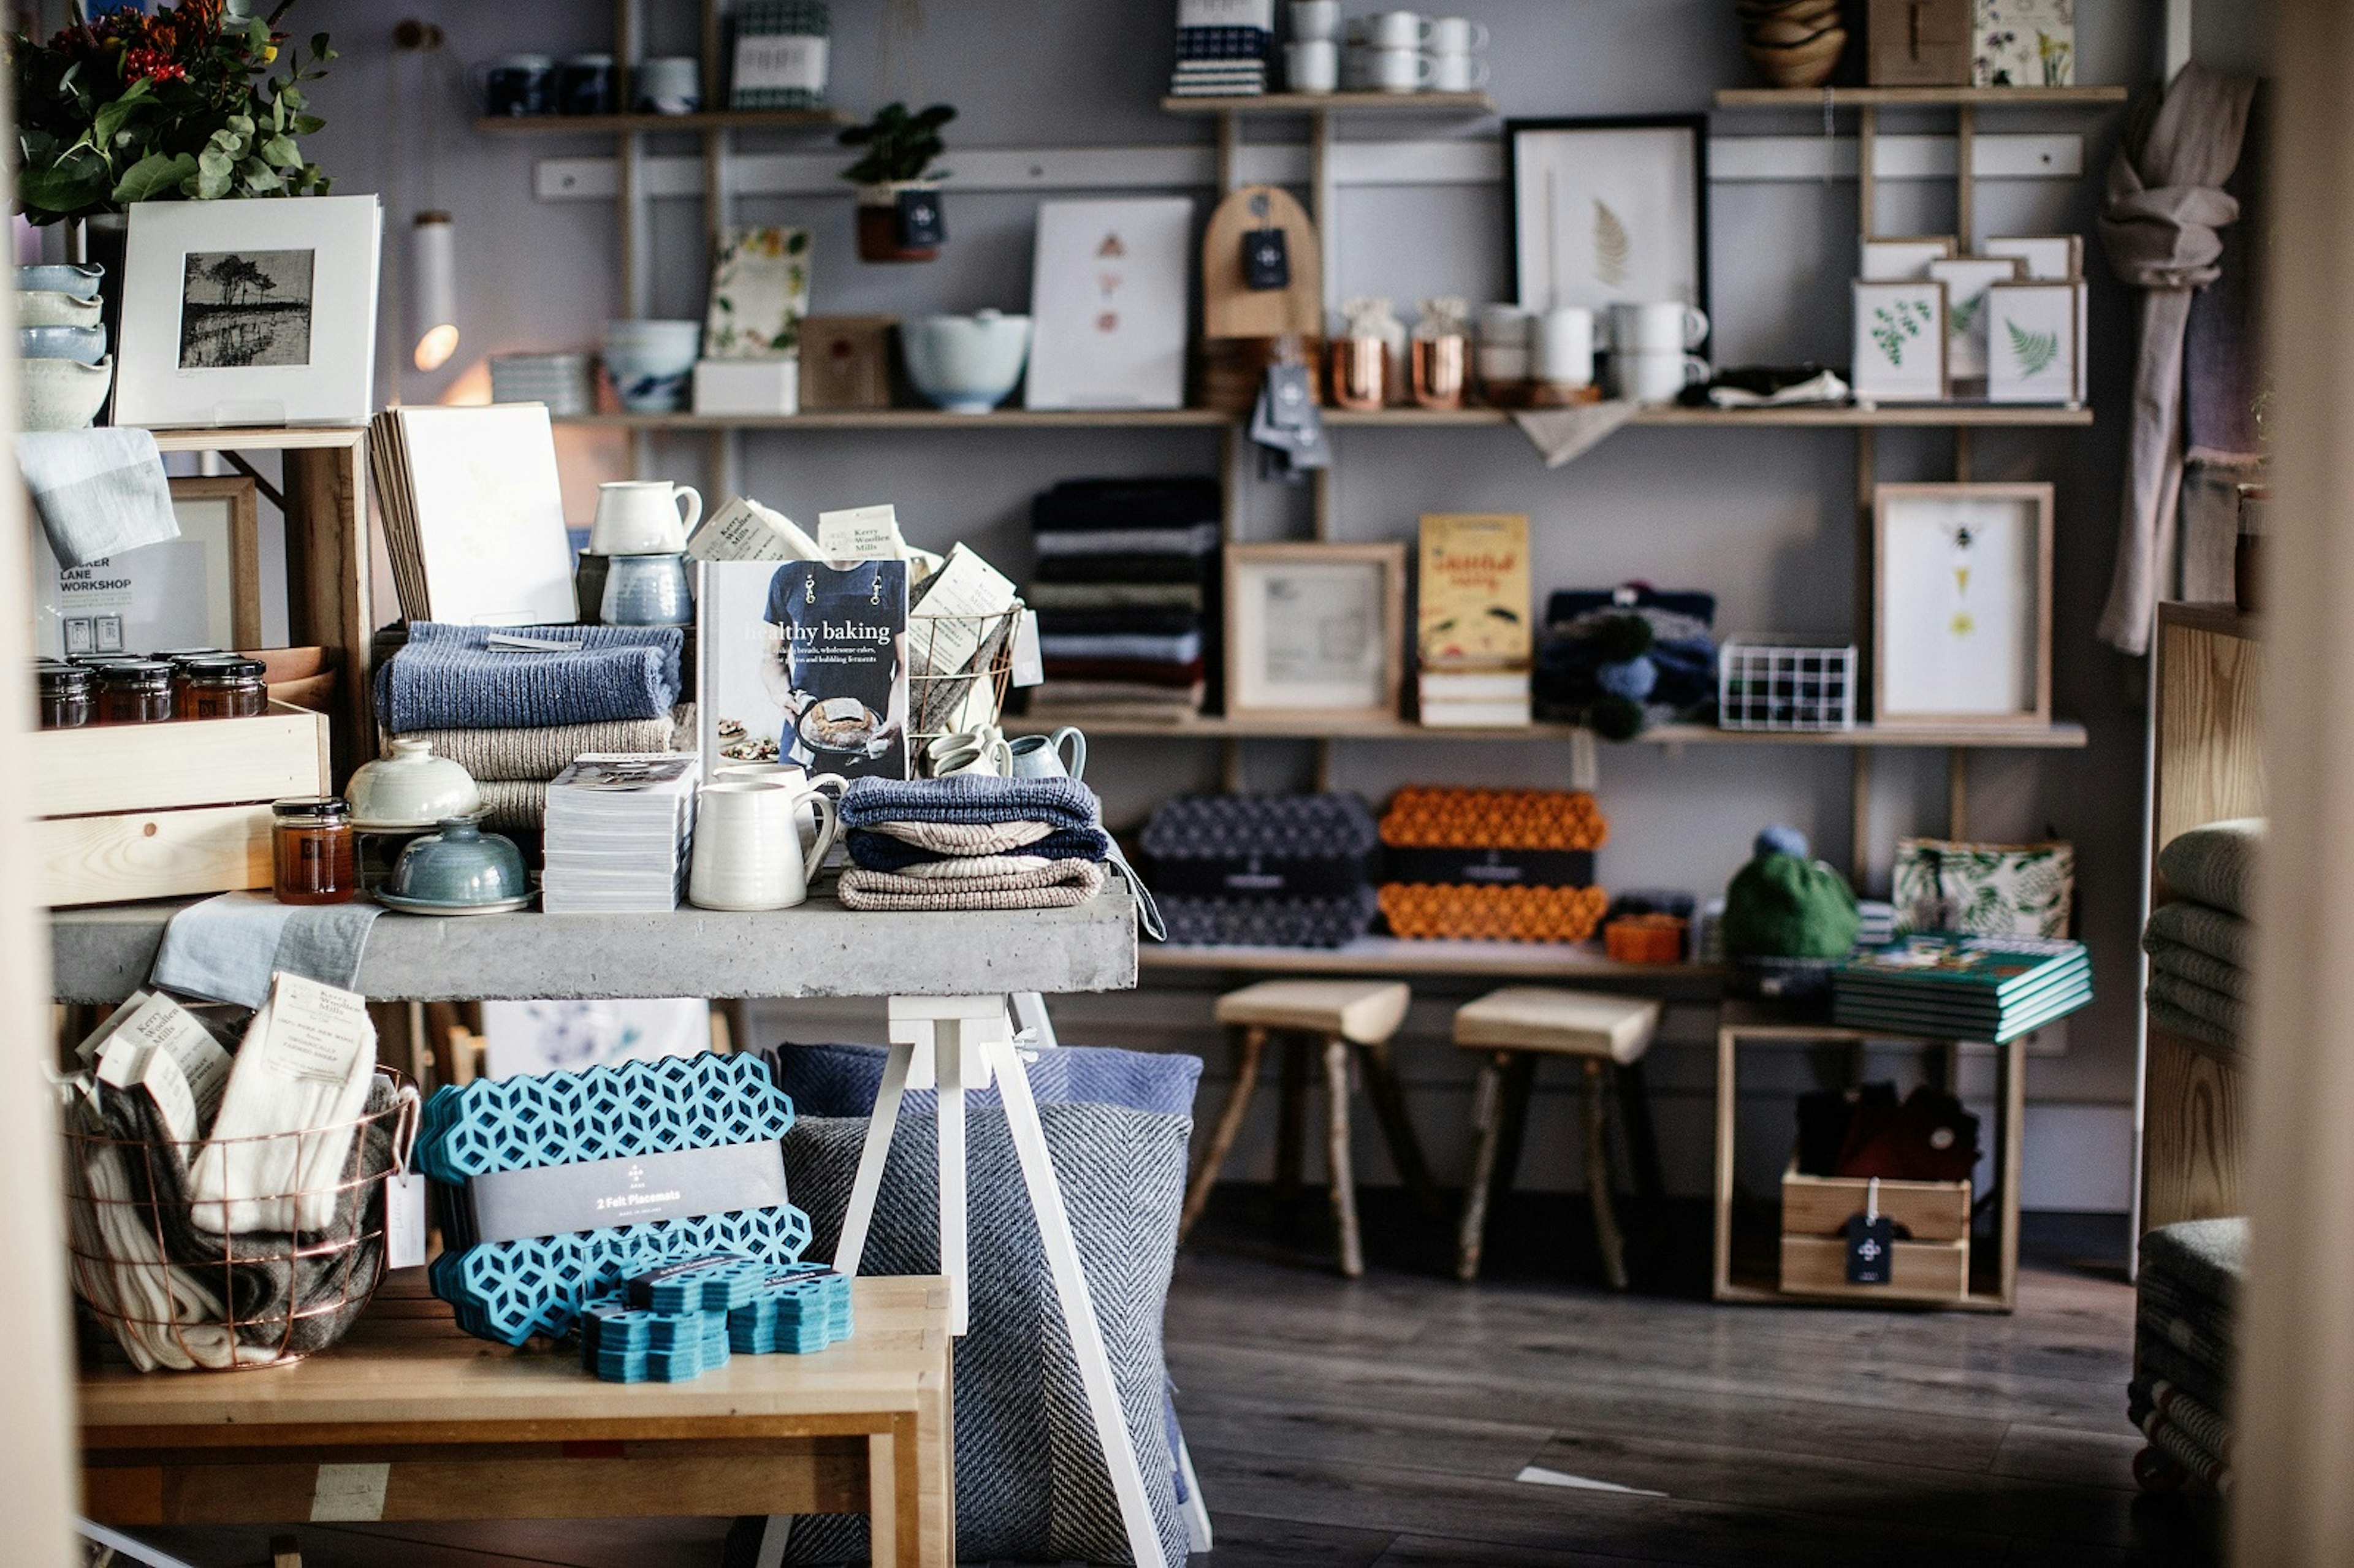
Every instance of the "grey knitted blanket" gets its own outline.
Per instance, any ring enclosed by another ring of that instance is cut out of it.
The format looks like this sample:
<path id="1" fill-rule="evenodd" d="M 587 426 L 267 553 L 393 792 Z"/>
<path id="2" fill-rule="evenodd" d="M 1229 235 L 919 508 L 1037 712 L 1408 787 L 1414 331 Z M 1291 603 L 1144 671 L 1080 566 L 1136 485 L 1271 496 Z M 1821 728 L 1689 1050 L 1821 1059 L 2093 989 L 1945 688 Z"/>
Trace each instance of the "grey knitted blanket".
<path id="1" fill-rule="evenodd" d="M 379 721 L 396 734 L 438 729 L 507 729 L 664 718 L 680 699 L 682 633 L 677 628 L 550 627 L 493 628 L 413 621 L 407 644 L 376 671 L 376 692 Z M 573 652 L 492 651 L 488 640 L 495 632 L 582 645 Z"/>
<path id="2" fill-rule="evenodd" d="M 958 869 L 956 874 L 918 876 L 853 866 L 842 873 L 836 890 L 843 906 L 854 910 L 889 911 L 1036 909 L 1076 906 L 1096 897 L 1105 883 L 1105 871 L 1099 863 L 1078 859 L 1045 861 L 1031 865 L 1027 858 L 984 857 L 966 862 L 939 863 Z"/>
<path id="3" fill-rule="evenodd" d="M 2147 1000 L 2149 1021 L 2154 1026 L 2167 1033 L 2201 1043 L 2232 1058 L 2236 1058 L 2242 1044 L 2236 1033 L 2167 1002 L 2161 996 L 2152 994 Z"/>
<path id="4" fill-rule="evenodd" d="M 938 779 L 903 780 L 866 777 L 852 780 L 840 803 L 840 817 L 843 829 L 875 828 L 885 822 L 915 821 L 969 823 L 1043 821 L 1056 829 L 1100 827 L 1100 808 L 1094 793 L 1077 781 L 1064 778 L 1008 779 L 967 775 Z"/>
<path id="5" fill-rule="evenodd" d="M 2128 1415 L 2152 1446 L 2179 1465 L 2201 1489 L 2227 1494 L 2232 1487 L 2232 1427 L 2224 1417 L 2189 1391 L 2161 1376 L 2138 1376 L 2129 1384 Z"/>
<path id="6" fill-rule="evenodd" d="M 548 790 L 548 782 L 538 780 L 491 780 L 479 783 L 484 811 L 483 829 L 488 832 L 504 833 L 543 832 Z"/>
<path id="7" fill-rule="evenodd" d="M 2162 940 L 2154 942 L 2145 938 L 2144 946 L 2154 970 L 2174 976 L 2193 984 L 2245 1003 L 2252 1000 L 2247 970 L 2198 949 Z"/>
<path id="8" fill-rule="evenodd" d="M 2249 1226 L 2245 1218 L 2225 1218 L 2179 1222 L 2147 1232 L 2140 1241 L 2140 1266 L 2144 1279 L 2152 1274 L 2228 1307 L 2235 1305 L 2246 1268 Z"/>
<path id="9" fill-rule="evenodd" d="M 2228 1033 L 2236 1042 L 2245 1036 L 2250 1015 L 2247 1004 L 2239 998 L 2211 989 L 2163 969 L 2154 969 L 2147 981 L 2147 997 L 2153 1004 L 2161 1002 Z"/>
<path id="10" fill-rule="evenodd" d="M 2143 939 L 2146 950 L 2155 950 L 2150 945 L 2155 941 L 2199 951 L 2243 970 L 2251 966 L 2253 948 L 2253 931 L 2249 922 L 2238 915 L 2183 897 L 2157 908 L 2147 920 Z"/>
<path id="11" fill-rule="evenodd" d="M 2265 835 L 2265 821 L 2260 817 L 2211 822 L 2179 834 L 2158 852 L 2157 869 L 2169 888 L 2180 895 L 2240 916 L 2251 916 L 2255 875 Z"/>
<path id="12" fill-rule="evenodd" d="M 439 728 L 415 732 L 403 737 L 429 742 L 436 755 L 458 762 L 478 781 L 548 781 L 578 758 L 587 754 L 637 754 L 696 749 L 695 705 L 688 702 L 658 717 L 598 723 L 519 728 Z M 388 754 L 393 732 L 379 727 L 379 751 Z"/>
<path id="13" fill-rule="evenodd" d="M 2162 1378 L 2182 1389 L 2211 1408 L 2220 1410 L 2228 1403 L 2229 1386 L 2222 1373 L 2154 1336 L 2137 1333 L 2135 1347 L 2135 1370 L 2141 1378 Z"/>

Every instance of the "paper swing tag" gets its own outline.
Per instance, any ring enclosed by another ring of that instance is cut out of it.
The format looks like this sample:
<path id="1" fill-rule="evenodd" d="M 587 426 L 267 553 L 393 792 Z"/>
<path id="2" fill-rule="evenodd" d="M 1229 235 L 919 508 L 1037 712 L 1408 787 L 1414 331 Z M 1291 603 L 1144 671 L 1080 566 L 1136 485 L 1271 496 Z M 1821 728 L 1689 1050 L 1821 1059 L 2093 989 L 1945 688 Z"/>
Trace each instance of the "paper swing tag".
<path id="1" fill-rule="evenodd" d="M 426 1179 L 421 1172 L 387 1175 L 385 1181 L 385 1224 L 387 1267 L 396 1269 L 423 1266 L 427 1261 L 426 1214 L 427 1198 Z"/>
<path id="2" fill-rule="evenodd" d="M 1873 1177 L 1868 1183 L 1866 1213 L 1850 1217 L 1846 1224 L 1846 1279 L 1851 1285 L 1887 1285 L 1891 1280 L 1894 1221 L 1879 1213 L 1877 1204 L 1879 1180 Z"/>
<path id="3" fill-rule="evenodd" d="M 1286 233 L 1281 228 L 1273 227 L 1246 231 L 1242 237 L 1242 270 L 1246 288 L 1256 292 L 1288 289 L 1290 282 Z"/>
<path id="4" fill-rule="evenodd" d="M 896 200 L 896 243 L 903 248 L 918 249 L 937 247 L 946 240 L 942 206 L 938 192 L 926 186 L 898 191 Z"/>

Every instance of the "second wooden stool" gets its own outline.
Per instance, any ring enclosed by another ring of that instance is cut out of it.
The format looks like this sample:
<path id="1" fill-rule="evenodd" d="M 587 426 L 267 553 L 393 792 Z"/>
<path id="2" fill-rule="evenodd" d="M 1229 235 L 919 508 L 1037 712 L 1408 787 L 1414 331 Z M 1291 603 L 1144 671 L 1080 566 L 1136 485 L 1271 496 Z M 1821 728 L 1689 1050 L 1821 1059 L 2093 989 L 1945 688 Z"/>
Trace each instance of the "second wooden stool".
<path id="1" fill-rule="evenodd" d="M 1270 1035 L 1282 1034 L 1285 1053 L 1277 1160 L 1278 1191 L 1297 1190 L 1300 1176 L 1310 1044 L 1320 1041 L 1328 1102 L 1327 1150 L 1341 1270 L 1352 1278 L 1363 1270 L 1350 1146 L 1350 1061 L 1352 1050 L 1359 1059 L 1373 1107 L 1400 1176 L 1426 1211 L 1437 1212 L 1437 1202 L 1390 1056 L 1388 1044 L 1403 1022 L 1411 996 L 1406 984 L 1391 981 L 1295 980 L 1265 981 L 1224 995 L 1215 1005 L 1217 1022 L 1242 1030 L 1235 1080 L 1192 1181 L 1181 1221 L 1181 1239 L 1192 1227 L 1204 1208 L 1247 1110 Z"/>
<path id="2" fill-rule="evenodd" d="M 1501 988 L 1463 1006 L 1454 1015 L 1454 1042 L 1458 1048 L 1487 1053 L 1474 1096 L 1475 1160 L 1458 1234 L 1457 1275 L 1466 1282 L 1477 1277 L 1490 1197 L 1510 1187 L 1518 1163 L 1534 1070 L 1544 1054 L 1579 1057 L 1585 1075 L 1585 1155 L 1589 1194 L 1606 1278 L 1614 1289 L 1627 1288 L 1623 1243 L 1612 1203 L 1606 1093 L 1615 1079 L 1624 1099 L 1622 1113 L 1640 1188 L 1647 1197 L 1659 1193 L 1659 1161 L 1638 1066 L 1662 1012 L 1659 1001 L 1541 987 Z"/>

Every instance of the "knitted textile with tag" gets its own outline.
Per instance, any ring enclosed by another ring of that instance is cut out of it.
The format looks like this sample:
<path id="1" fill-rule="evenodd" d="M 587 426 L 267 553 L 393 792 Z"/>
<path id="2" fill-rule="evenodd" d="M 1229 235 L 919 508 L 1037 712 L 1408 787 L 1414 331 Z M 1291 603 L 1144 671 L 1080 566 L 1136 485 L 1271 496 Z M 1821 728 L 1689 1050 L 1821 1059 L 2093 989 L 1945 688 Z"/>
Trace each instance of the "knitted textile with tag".
<path id="1" fill-rule="evenodd" d="M 396 734 L 443 728 L 506 729 L 663 718 L 680 701 L 683 634 L 677 628 L 562 626 L 501 629 L 413 621 L 405 646 L 376 669 L 376 698 L 378 721 Z M 492 647 L 493 635 L 535 639 L 567 646 L 549 651 Z"/>
<path id="2" fill-rule="evenodd" d="M 1596 883 L 1594 853 L 1607 841 L 1607 823 L 1593 797 L 1585 792 L 1411 787 L 1397 791 L 1381 822 L 1381 836 L 1389 852 L 1379 906 L 1393 932 L 1400 937 L 1564 942 L 1590 939 L 1606 909 L 1608 897 Z"/>
<path id="3" fill-rule="evenodd" d="M 1199 944 L 1335 947 L 1364 933 L 1377 909 L 1371 885 L 1380 838 L 1368 808 L 1353 795 L 1328 793 L 1273 796 L 1188 796 L 1166 800 L 1151 813 L 1140 836 L 1172 941 Z"/>
<path id="4" fill-rule="evenodd" d="M 1380 822 L 1380 838 L 1386 846 L 1594 852 L 1607 842 L 1608 824 L 1591 793 L 1564 791 L 1407 787 L 1397 790 Z"/>

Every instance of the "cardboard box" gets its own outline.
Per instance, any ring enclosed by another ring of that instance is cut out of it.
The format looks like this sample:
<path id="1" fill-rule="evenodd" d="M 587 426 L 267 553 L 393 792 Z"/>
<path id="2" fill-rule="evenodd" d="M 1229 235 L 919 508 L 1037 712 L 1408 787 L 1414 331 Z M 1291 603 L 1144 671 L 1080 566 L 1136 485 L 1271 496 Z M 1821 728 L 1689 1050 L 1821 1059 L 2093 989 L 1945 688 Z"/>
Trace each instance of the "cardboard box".
<path id="1" fill-rule="evenodd" d="M 1868 79 L 1871 86 L 1962 86 L 1972 81 L 1972 0 L 1871 0 L 1867 21 Z"/>
<path id="2" fill-rule="evenodd" d="M 756 358 L 705 358 L 698 361 L 693 381 L 693 413 L 701 416 L 789 416 L 800 412 L 801 366 L 797 355 Z"/>

